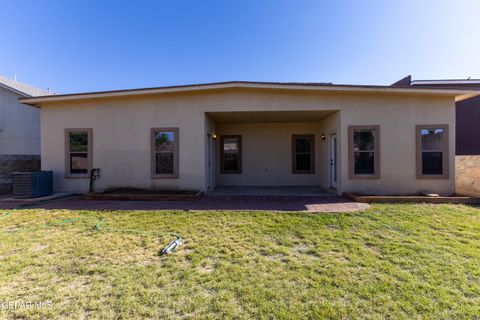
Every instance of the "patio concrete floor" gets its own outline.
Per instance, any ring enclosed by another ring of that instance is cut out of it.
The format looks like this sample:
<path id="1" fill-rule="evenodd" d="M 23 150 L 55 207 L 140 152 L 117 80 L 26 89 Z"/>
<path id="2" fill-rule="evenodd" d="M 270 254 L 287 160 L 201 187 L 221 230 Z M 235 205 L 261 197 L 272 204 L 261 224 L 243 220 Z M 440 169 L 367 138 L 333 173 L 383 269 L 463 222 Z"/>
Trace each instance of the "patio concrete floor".
<path id="1" fill-rule="evenodd" d="M 328 194 L 328 196 L 227 196 L 221 195 L 205 196 L 197 200 L 191 201 L 118 201 L 96 200 L 82 200 L 80 196 L 68 198 L 59 199 L 37 204 L 27 203 L 29 208 L 55 209 L 78 210 L 262 210 L 285 211 L 331 212 L 349 212 L 363 210 L 370 206 L 367 204 L 354 202 L 342 197 Z M 12 209 L 22 204 L 21 202 L 16 202 L 0 201 L 0 209 Z"/>
<path id="2" fill-rule="evenodd" d="M 280 187 L 274 186 L 217 186 L 211 195 L 214 196 L 327 196 L 329 197 L 335 195 L 320 187 L 310 186 L 284 186 Z"/>

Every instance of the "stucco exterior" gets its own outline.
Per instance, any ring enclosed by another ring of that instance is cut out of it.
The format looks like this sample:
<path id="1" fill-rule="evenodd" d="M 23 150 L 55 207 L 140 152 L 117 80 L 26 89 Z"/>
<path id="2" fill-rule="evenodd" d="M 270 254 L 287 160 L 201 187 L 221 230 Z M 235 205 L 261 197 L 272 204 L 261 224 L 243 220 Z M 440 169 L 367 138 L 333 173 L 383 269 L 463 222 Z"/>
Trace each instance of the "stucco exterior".
<path id="1" fill-rule="evenodd" d="M 337 193 L 348 191 L 377 194 L 410 194 L 425 191 L 449 194 L 454 192 L 455 180 L 454 152 L 455 148 L 455 95 L 378 94 L 364 93 L 315 92 L 296 90 L 275 90 L 248 88 L 234 88 L 214 90 L 100 98 L 41 103 L 41 140 L 42 170 L 54 170 L 54 187 L 57 191 L 88 192 L 89 179 L 65 179 L 65 128 L 91 128 L 93 133 L 93 168 L 101 168 L 101 178 L 96 181 L 97 190 L 119 187 L 130 187 L 154 189 L 182 189 L 211 191 L 217 185 L 301 185 L 330 187 L 330 159 L 329 134 L 338 133 L 338 178 Z M 415 126 L 420 124 L 447 124 L 449 128 L 449 177 L 445 179 L 417 179 L 415 173 Z M 378 125 L 381 129 L 381 174 L 379 179 L 350 179 L 348 175 L 348 129 L 349 125 Z M 175 179 L 151 179 L 150 127 L 179 127 L 179 177 Z M 315 135 L 315 174 L 291 174 L 291 134 L 307 133 Z M 219 170 L 219 137 L 223 134 L 241 134 L 243 138 L 243 173 L 234 175 L 221 174 Z M 260 112 L 269 116 L 264 118 L 256 118 Z M 228 113 L 235 113 L 240 116 L 229 117 Z M 323 133 L 327 140 L 320 140 Z"/>
<path id="2" fill-rule="evenodd" d="M 217 135 L 242 135 L 243 153 L 243 174 L 221 174 L 220 170 L 216 170 L 216 180 L 219 185 L 239 185 L 264 186 L 268 185 L 285 186 L 318 186 L 329 187 L 322 183 L 321 166 L 321 158 L 328 157 L 328 151 L 321 147 L 329 141 L 321 141 L 322 127 L 319 123 L 291 122 L 293 123 L 220 123 L 217 127 Z M 311 174 L 300 174 L 292 173 L 292 145 L 291 140 L 293 134 L 315 134 L 315 172 Z M 217 168 L 221 165 L 217 159 Z M 217 145 L 218 154 L 221 148 Z"/>
<path id="3" fill-rule="evenodd" d="M 380 125 L 380 179 L 349 179 L 347 174 L 342 174 L 342 188 L 349 191 L 370 194 L 380 194 L 397 195 L 421 192 L 430 192 L 444 194 L 452 194 L 455 190 L 455 101 L 451 99 L 427 97 L 391 96 L 383 98 L 372 96 L 345 97 L 342 112 L 342 135 L 347 136 L 348 125 Z M 449 179 L 416 179 L 416 158 L 415 125 L 431 125 L 445 124 L 449 126 Z M 348 143 L 341 143 L 342 155 L 346 155 L 348 151 Z M 342 168 L 348 168 L 348 157 L 342 157 Z"/>
<path id="4" fill-rule="evenodd" d="M 19 102 L 19 98 L 25 96 L 0 86 L 0 194 L 11 191 L 11 172 L 18 171 L 39 170 L 40 166 L 40 110 L 33 107 L 24 105 Z"/>
<path id="5" fill-rule="evenodd" d="M 40 155 L 40 110 L 33 107 L 24 105 L 19 102 L 19 98 L 24 96 L 0 87 L 0 155 Z"/>

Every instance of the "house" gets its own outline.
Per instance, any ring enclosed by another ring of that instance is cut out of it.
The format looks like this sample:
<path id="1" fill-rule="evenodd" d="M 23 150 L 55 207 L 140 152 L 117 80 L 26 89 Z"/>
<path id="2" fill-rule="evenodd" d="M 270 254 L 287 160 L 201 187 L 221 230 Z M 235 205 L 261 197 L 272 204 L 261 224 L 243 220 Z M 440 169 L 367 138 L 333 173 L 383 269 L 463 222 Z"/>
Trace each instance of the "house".
<path id="1" fill-rule="evenodd" d="M 18 99 L 27 97 L 44 96 L 49 94 L 48 92 L 4 77 L 0 76 L 0 194 L 9 192 L 11 188 L 11 173 L 14 171 L 37 170 L 40 168 L 40 111 L 36 108 L 29 106 L 20 103 Z"/>
<path id="2" fill-rule="evenodd" d="M 338 194 L 349 191 L 370 194 L 412 194 L 422 192 L 449 194 L 455 192 L 455 103 L 480 94 L 477 90 L 407 86 L 341 85 L 327 83 L 222 82 L 217 83 L 45 96 L 19 99 L 22 103 L 40 108 L 41 120 L 42 169 L 54 171 L 54 187 L 57 191 L 88 192 L 91 168 L 99 168 L 102 176 L 96 182 L 96 191 L 124 187 L 152 189 L 202 190 L 209 193 L 219 186 L 314 186 L 333 190 Z"/>
<path id="3" fill-rule="evenodd" d="M 476 96 L 456 102 L 456 130 L 455 134 L 456 138 L 455 164 L 456 174 L 456 192 L 478 196 L 480 195 L 480 100 L 480 96 Z M 406 77 L 404 81 L 410 81 L 410 85 L 414 87 L 431 87 L 461 89 L 473 89 L 480 90 L 480 79 L 456 79 L 434 80 L 411 80 L 411 77 Z"/>

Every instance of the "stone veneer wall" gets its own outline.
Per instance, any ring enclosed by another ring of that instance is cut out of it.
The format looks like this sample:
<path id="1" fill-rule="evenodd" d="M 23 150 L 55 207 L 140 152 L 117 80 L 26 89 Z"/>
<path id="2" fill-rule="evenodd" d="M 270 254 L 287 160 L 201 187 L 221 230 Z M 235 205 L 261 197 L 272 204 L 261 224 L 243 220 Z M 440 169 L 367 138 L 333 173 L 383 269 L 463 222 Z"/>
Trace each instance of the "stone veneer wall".
<path id="1" fill-rule="evenodd" d="M 40 165 L 40 155 L 0 155 L 0 194 L 7 193 L 11 191 L 11 173 L 17 171 L 39 171 L 41 166 Z"/>
<path id="2" fill-rule="evenodd" d="M 455 156 L 456 184 L 456 192 L 462 194 L 480 196 L 480 155 L 476 155 L 470 156 Z"/>

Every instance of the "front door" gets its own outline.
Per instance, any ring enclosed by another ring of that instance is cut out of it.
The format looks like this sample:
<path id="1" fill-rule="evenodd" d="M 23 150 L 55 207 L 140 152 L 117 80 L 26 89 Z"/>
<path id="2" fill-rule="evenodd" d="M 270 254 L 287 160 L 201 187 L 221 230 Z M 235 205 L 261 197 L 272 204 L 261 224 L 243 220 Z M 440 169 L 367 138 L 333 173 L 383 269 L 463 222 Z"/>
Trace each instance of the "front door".
<path id="1" fill-rule="evenodd" d="M 330 134 L 330 184 L 331 188 L 336 189 L 337 187 L 337 136 L 336 134 L 332 134 L 331 136 Z"/>

